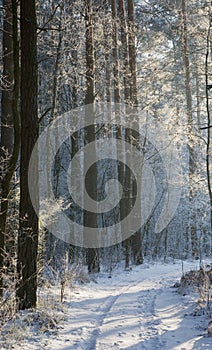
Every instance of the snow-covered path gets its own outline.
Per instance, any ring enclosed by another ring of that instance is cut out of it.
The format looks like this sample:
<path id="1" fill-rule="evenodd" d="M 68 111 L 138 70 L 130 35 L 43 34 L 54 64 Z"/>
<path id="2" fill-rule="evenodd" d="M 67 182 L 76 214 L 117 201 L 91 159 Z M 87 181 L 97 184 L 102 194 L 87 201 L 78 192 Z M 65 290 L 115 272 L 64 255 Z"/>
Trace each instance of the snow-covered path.
<path id="1" fill-rule="evenodd" d="M 182 271 L 181 263 L 177 262 L 173 264 L 153 264 L 134 267 L 133 271 L 128 272 L 118 269 L 109 279 L 107 274 L 100 274 L 96 281 L 80 287 L 66 295 L 65 309 L 67 320 L 58 331 L 58 333 L 49 337 L 42 337 L 39 344 L 35 342 L 28 342 L 26 348 L 22 342 L 21 349 L 73 350 L 94 350 L 121 349 L 134 350 L 138 349 L 145 350 L 153 350 L 157 349 L 168 350 L 212 349 L 212 339 L 205 336 L 206 319 L 200 316 L 190 316 L 194 306 L 191 296 L 180 296 L 174 288 L 169 288 L 180 278 Z M 185 271 L 198 267 L 198 263 L 184 263 Z"/>

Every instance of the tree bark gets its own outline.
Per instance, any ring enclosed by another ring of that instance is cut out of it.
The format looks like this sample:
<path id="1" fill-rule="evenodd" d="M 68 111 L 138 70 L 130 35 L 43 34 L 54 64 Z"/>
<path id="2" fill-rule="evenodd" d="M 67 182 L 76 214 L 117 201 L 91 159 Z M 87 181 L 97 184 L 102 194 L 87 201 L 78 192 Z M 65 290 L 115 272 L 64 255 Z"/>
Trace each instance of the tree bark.
<path id="1" fill-rule="evenodd" d="M 13 87 L 14 74 L 13 65 L 13 25 L 12 4 L 12 0 L 4 0 L 3 5 L 4 11 L 3 34 L 3 86 L 1 104 L 1 112 L 2 110 L 1 119 L 1 143 L 0 156 L 3 156 L 5 158 L 11 156 L 13 149 L 13 120 L 12 109 Z"/>
<path id="2" fill-rule="evenodd" d="M 135 36 L 134 14 L 134 0 L 129 0 L 127 1 L 128 7 L 128 23 L 129 43 L 129 56 L 130 76 L 130 96 L 131 102 L 134 106 L 138 106 L 137 87 L 137 72 L 136 57 Z"/>
<path id="3" fill-rule="evenodd" d="M 207 44 L 205 62 L 205 73 L 206 93 L 206 101 L 207 121 L 207 135 L 206 156 L 206 163 L 207 181 L 209 197 L 210 205 L 210 230 L 212 233 L 212 194 L 211 177 L 210 164 L 211 144 L 211 123 L 210 104 L 210 100 L 208 88 L 207 89 L 209 82 L 209 62 L 210 48 L 211 30 L 212 20 L 210 16 L 209 22 L 209 26 L 207 36 Z"/>
<path id="4" fill-rule="evenodd" d="M 118 42 L 117 23 L 117 15 L 116 0 L 111 0 L 112 17 L 113 21 L 113 64 L 114 84 L 114 99 L 115 103 L 120 103 L 120 95 L 119 76 L 119 63 L 118 46 Z"/>
<path id="5" fill-rule="evenodd" d="M 37 260 L 38 238 L 38 219 L 30 199 L 28 184 L 28 170 L 31 153 L 38 137 L 37 99 L 37 52 L 36 15 L 35 0 L 22 0 L 20 8 L 20 21 L 21 43 L 21 146 L 20 169 L 20 217 L 18 243 L 17 270 L 19 278 L 17 292 L 18 309 L 24 309 L 36 307 L 37 275 Z M 34 168 L 34 186 L 38 186 L 38 173 L 37 164 L 33 164 Z M 38 202 L 38 198 L 34 199 Z"/>
<path id="6" fill-rule="evenodd" d="M 120 27 L 121 37 L 121 65 L 121 70 L 123 75 L 124 93 L 124 99 L 126 103 L 129 103 L 130 96 L 129 75 L 130 75 L 129 68 L 129 58 L 128 41 L 127 28 L 126 17 L 126 13 L 125 4 L 123 0 L 118 0 L 119 8 L 119 14 L 121 29 Z"/>
<path id="7" fill-rule="evenodd" d="M 1 156 L 5 165 L 2 173 L 1 190 L 0 223 L 0 297 L 3 293 L 4 254 L 5 246 L 6 223 L 8 210 L 11 179 L 14 173 L 18 158 L 20 145 L 20 128 L 18 104 L 19 92 L 19 48 L 17 22 L 17 5 L 15 0 L 10 1 L 8 0 L 4 3 L 5 8 L 4 31 L 3 36 L 7 36 L 4 40 L 4 55 L 3 60 L 4 70 L 8 84 L 10 84 L 8 91 L 2 94 L 2 120 L 7 124 L 7 117 L 9 129 L 2 127 L 1 130 L 1 147 L 5 147 L 6 152 L 2 152 Z M 5 158 L 8 154 L 9 158 Z"/>
<path id="8" fill-rule="evenodd" d="M 196 258 L 198 255 L 197 233 L 196 224 L 196 218 L 195 201 L 194 194 L 192 188 L 192 181 L 195 173 L 196 167 L 196 158 L 194 146 L 192 138 L 193 128 L 192 102 L 192 96 L 190 82 L 190 67 L 188 47 L 187 28 L 186 0 L 182 0 L 181 7 L 181 11 L 182 31 L 181 35 L 182 45 L 182 53 L 184 66 L 185 76 L 185 83 L 186 101 L 187 111 L 189 140 L 188 141 L 189 163 L 189 177 L 190 187 L 189 191 L 190 211 L 190 219 L 189 225 L 191 237 L 192 252 L 192 256 Z"/>
<path id="9" fill-rule="evenodd" d="M 85 105 L 89 105 L 94 104 L 95 97 L 94 94 L 94 72 L 95 68 L 94 61 L 93 31 L 92 11 L 92 7 L 91 0 L 85 0 L 85 19 L 86 41 L 86 84 Z M 88 270 L 90 273 L 99 272 L 100 268 L 99 263 L 99 252 L 97 248 L 87 248 L 87 258 Z M 97 167 L 96 163 L 92 165 L 92 169 L 89 173 L 89 179 L 85 180 L 89 185 L 88 192 L 97 200 L 96 196 L 97 182 Z M 85 210 L 84 215 L 84 221 L 85 233 L 87 226 L 93 227 L 97 227 L 98 224 L 97 219 L 97 215 L 93 214 L 92 216 L 88 211 Z M 87 128 L 85 136 L 85 144 L 89 143 L 95 140 L 95 127 L 94 123 Z M 91 106 L 88 111 L 88 113 L 92 113 L 94 116 L 94 106 Z M 86 162 L 90 163 L 85 154 L 84 161 L 86 168 Z M 93 145 L 93 152 L 96 153 L 95 145 Z M 93 212 L 95 212 L 95 208 L 93 208 Z M 85 205 L 86 208 L 86 202 Z"/>
<path id="10" fill-rule="evenodd" d="M 134 0 L 128 0 L 127 5 L 128 3 L 128 37 L 129 57 L 130 79 L 130 104 L 133 108 L 138 106 L 137 79 L 137 70 L 136 57 L 135 34 L 134 9 Z M 135 264 L 143 264 L 142 248 L 141 229 L 139 229 L 132 237 L 132 250 L 133 260 Z M 132 189 L 132 194 L 131 192 L 132 197 L 141 195 L 139 193 L 135 194 L 135 190 L 131 185 Z M 131 141 L 131 132 L 129 129 L 128 133 L 128 137 Z M 136 141 L 137 144 L 140 144 L 139 135 Z M 138 129 L 139 131 L 139 124 Z"/>

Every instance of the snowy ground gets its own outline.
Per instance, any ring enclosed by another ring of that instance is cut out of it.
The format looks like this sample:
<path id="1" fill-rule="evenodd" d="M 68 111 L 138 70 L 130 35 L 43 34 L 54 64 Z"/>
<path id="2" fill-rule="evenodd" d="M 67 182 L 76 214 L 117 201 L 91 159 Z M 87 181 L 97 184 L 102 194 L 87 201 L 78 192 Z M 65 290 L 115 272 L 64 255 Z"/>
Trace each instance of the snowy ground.
<path id="1" fill-rule="evenodd" d="M 108 274 L 100 274 L 96 281 L 78 287 L 71 291 L 66 290 L 66 297 L 62 307 L 57 305 L 58 311 L 53 311 L 59 319 L 56 329 L 45 330 L 45 324 L 38 329 L 32 327 L 32 322 L 27 324 L 22 321 L 22 327 L 25 334 L 20 336 L 21 329 L 14 325 L 13 331 L 5 330 L 4 341 L 0 341 L 0 349 L 7 348 L 21 350 L 39 350 L 43 349 L 50 350 L 69 350 L 73 349 L 80 350 L 102 350 L 106 349 L 151 350 L 159 349 L 166 350 L 212 349 L 212 338 L 206 337 L 208 320 L 205 316 L 196 316 L 190 315 L 195 307 L 194 296 L 189 295 L 183 296 L 176 293 L 176 289 L 170 287 L 181 278 L 182 270 L 181 261 L 174 264 L 167 264 L 157 263 L 135 267 L 130 272 L 124 271 L 120 268 L 115 271 L 110 279 Z M 184 267 L 184 272 L 199 268 L 198 262 L 185 262 Z M 57 297 L 59 300 L 59 288 Z"/>

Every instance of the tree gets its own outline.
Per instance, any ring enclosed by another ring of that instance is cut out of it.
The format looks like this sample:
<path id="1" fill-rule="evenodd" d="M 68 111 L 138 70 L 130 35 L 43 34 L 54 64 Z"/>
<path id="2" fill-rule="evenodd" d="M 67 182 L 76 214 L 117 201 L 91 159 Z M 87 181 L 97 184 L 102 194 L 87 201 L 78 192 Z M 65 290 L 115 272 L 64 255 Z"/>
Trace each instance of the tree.
<path id="1" fill-rule="evenodd" d="M 113 35 L 112 33 L 113 39 L 113 65 L 114 85 L 114 102 L 116 103 L 120 103 L 120 91 L 119 72 L 119 64 L 118 45 L 118 40 L 117 21 L 117 13 L 116 2 L 117 1 L 113 0 L 111 2 L 112 15 L 113 23 Z"/>
<path id="2" fill-rule="evenodd" d="M 3 290 L 4 254 L 5 249 L 6 225 L 7 216 L 9 204 L 10 186 L 11 180 L 15 170 L 19 154 L 20 140 L 20 128 L 18 102 L 19 94 L 19 48 L 18 37 L 17 14 L 17 5 L 16 0 L 5 0 L 4 5 L 5 12 L 3 38 L 3 61 L 5 86 L 2 92 L 2 108 L 1 131 L 1 138 L 0 157 L 2 161 L 3 167 L 1 170 L 1 184 L 0 188 L 1 192 L 0 221 L 0 296 L 2 296 Z"/>
<path id="3" fill-rule="evenodd" d="M 193 129 L 193 124 L 192 101 L 192 97 L 190 81 L 191 79 L 190 67 L 188 47 L 187 28 L 186 2 L 186 1 L 182 0 L 180 17 L 181 21 L 181 28 L 182 54 L 184 67 L 185 77 L 185 82 L 186 104 L 188 123 L 188 141 L 189 163 L 189 182 L 190 190 L 189 188 L 190 202 L 190 220 L 189 225 L 191 237 L 192 250 L 192 254 L 194 257 L 198 257 L 197 237 L 196 226 L 196 220 L 195 205 L 194 203 L 195 199 L 192 187 L 193 187 L 192 182 L 195 174 L 196 168 L 196 157 L 194 143 L 192 139 Z"/>
<path id="4" fill-rule="evenodd" d="M 137 66 L 136 61 L 136 57 L 135 36 L 135 31 L 134 10 L 134 0 L 129 0 L 127 1 L 128 9 L 128 25 L 129 45 L 129 57 L 130 77 L 130 97 L 132 105 L 136 106 L 138 105 L 137 88 L 137 71 L 136 66 Z"/>
<path id="5" fill-rule="evenodd" d="M 85 105 L 89 106 L 88 113 L 94 114 L 94 102 L 95 98 L 94 91 L 94 58 L 93 35 L 92 6 L 91 0 L 85 0 L 85 35 L 86 57 L 86 82 Z M 87 248 L 87 256 L 88 272 L 99 272 L 99 252 L 97 248 Z M 97 164 L 95 163 L 92 167 L 92 169 L 89 173 L 89 178 L 87 182 L 89 185 L 86 190 L 97 200 L 96 192 L 97 184 Z M 95 215 L 95 207 L 92 214 L 85 210 L 84 215 L 84 219 L 85 233 L 86 231 L 86 227 L 90 226 L 95 228 L 98 224 L 97 219 L 97 215 Z M 95 137 L 95 127 L 94 123 L 88 127 L 85 133 L 85 144 L 94 141 Z M 84 160 L 86 168 L 86 162 L 90 163 L 85 154 Z M 96 152 L 94 144 L 93 149 L 93 153 Z M 85 208 L 86 206 L 86 200 L 85 202 Z M 85 183 L 86 185 L 86 178 Z"/>
<path id="6" fill-rule="evenodd" d="M 202 232 L 206 232 L 204 242 L 209 253 L 209 217 L 206 176 L 203 161 L 205 155 L 203 141 L 194 141 L 198 134 L 195 124 L 206 122 L 205 96 L 203 76 L 204 60 L 202 53 L 205 49 L 204 43 L 207 31 L 203 5 L 208 3 L 195 0 L 190 2 L 180 1 L 175 2 L 150 0 L 146 2 L 115 0 L 100 2 L 92 1 L 62 1 L 50 0 L 38 2 L 39 78 L 39 114 L 43 116 L 41 128 L 48 124 L 53 106 L 54 115 L 60 114 L 83 104 L 92 104 L 96 101 L 119 102 L 124 101 L 127 106 L 139 104 L 150 117 L 147 121 L 153 116 L 157 122 L 163 121 L 173 138 L 173 142 L 178 141 L 184 169 L 190 169 L 190 183 L 184 182 L 183 187 L 185 195 L 180 203 L 176 217 L 167 229 L 155 236 L 154 227 L 163 205 L 166 192 L 162 160 L 154 156 L 150 163 L 156 182 L 156 201 L 155 206 L 142 232 L 138 232 L 122 245 L 118 245 L 118 250 L 128 266 L 131 258 L 134 263 L 142 262 L 142 251 L 154 257 L 164 254 L 168 256 L 180 257 L 193 245 L 194 255 L 199 248 Z M 130 188 L 131 194 L 125 192 L 121 203 L 106 217 L 92 217 L 85 213 L 84 221 L 90 226 L 104 225 L 107 220 L 110 224 L 114 217 L 117 222 L 120 216 L 124 218 L 137 195 L 126 175 L 126 167 L 116 165 L 116 169 L 112 168 L 109 171 L 117 176 L 123 188 Z M 139 135 L 123 128 L 112 129 L 103 127 L 98 135 L 97 128 L 91 127 L 85 129 L 86 136 L 85 143 L 95 141 L 95 131 L 98 141 L 103 135 L 123 140 L 123 153 L 124 142 L 140 144 Z M 109 176 L 94 166 L 86 177 L 89 192 L 93 198 L 100 198 L 102 194 L 100 176 Z M 56 183 L 59 194 L 63 193 L 61 180 L 65 172 L 62 167 L 69 158 L 64 159 L 63 148 L 55 163 L 57 167 L 55 175 L 58 179 Z M 68 151 L 72 155 L 83 146 L 83 133 L 81 129 L 75 134 Z M 91 263 L 99 260 L 99 251 L 95 249 L 87 250 L 87 259 L 90 271 L 99 271 Z M 68 247 L 54 238 L 55 245 L 54 249 L 56 260 Z M 115 117 L 118 125 L 124 116 L 117 109 Z M 143 148 L 146 153 L 151 147 L 151 143 L 147 139 Z M 114 107 L 110 107 L 108 123 L 112 120 Z M 78 210 L 76 215 L 82 224 L 82 211 Z M 190 215 L 190 205 L 195 202 L 195 211 Z M 106 256 L 108 249 L 102 249 L 102 256 Z M 198 213 L 207 212 L 207 219 Z M 189 200 L 190 188 L 194 201 Z M 210 161 L 208 153 L 208 172 L 210 172 Z M 186 147 L 189 133 L 190 148 Z M 205 130 L 203 136 L 205 143 L 207 134 Z M 53 253 L 49 245 L 49 258 Z M 96 186 L 96 179 L 99 192 L 95 194 Z M 126 106 L 126 115 L 131 116 Z M 194 25 L 198 21 L 198 32 Z M 117 247 L 112 247 L 111 252 L 116 251 Z M 193 165 L 196 171 L 191 173 Z M 189 227 L 187 235 L 185 225 Z M 77 189 L 82 189 L 81 182 Z M 120 236 L 119 227 L 116 234 Z M 211 84 L 209 74 L 208 85 Z M 192 232 L 192 224 L 196 232 Z M 176 229 L 179 234 L 176 239 Z M 182 5 L 185 6 L 184 15 Z"/>
<path id="7" fill-rule="evenodd" d="M 21 144 L 20 167 L 20 217 L 18 241 L 17 269 L 19 278 L 17 292 L 18 305 L 19 309 L 31 308 L 36 306 L 37 276 L 37 259 L 38 237 L 38 219 L 30 199 L 28 184 L 28 170 L 31 153 L 37 139 L 38 135 L 37 100 L 37 34 L 35 0 L 22 0 L 20 5 L 20 22 L 21 44 Z M 38 171 L 37 164 L 33 164 L 34 168 L 34 186 L 37 186 Z"/>
<path id="8" fill-rule="evenodd" d="M 13 81 L 13 41 L 12 37 L 13 33 L 12 23 L 13 19 L 12 12 L 12 2 L 9 0 L 5 0 L 3 3 L 4 11 L 3 34 L 3 86 L 1 104 L 1 127 L 0 150 L 1 164 L 4 164 L 1 168 L 1 198 L 0 221 L 0 266 L 1 272 L 0 287 L 0 291 L 1 297 L 3 292 L 3 281 L 2 277 L 4 264 L 5 232 L 8 202 L 8 192 L 5 187 L 3 177 L 5 177 L 5 171 L 7 171 L 8 163 L 12 153 L 13 147 L 13 132 L 12 109 Z"/>
<path id="9" fill-rule="evenodd" d="M 134 107 L 138 106 L 137 80 L 137 69 L 135 39 L 135 31 L 134 8 L 134 0 L 128 0 L 128 28 L 129 34 L 128 32 L 129 40 L 128 44 L 129 46 L 129 60 L 130 80 L 129 78 L 130 84 L 130 105 Z M 133 261 L 137 264 L 143 263 L 142 251 L 141 230 L 140 228 L 132 237 L 132 245 Z M 132 196 L 140 196 L 139 192 L 136 195 L 134 187 L 131 184 L 132 188 Z M 129 130 L 127 135 L 129 139 L 132 139 L 132 134 L 130 130 Z M 137 145 L 141 144 L 138 136 L 137 135 L 136 140 Z M 138 124 L 138 131 L 139 129 L 139 122 Z M 131 183 L 132 184 L 132 180 Z"/>
<path id="10" fill-rule="evenodd" d="M 7 159 L 7 156 L 11 156 L 13 149 L 13 120 L 12 109 L 13 87 L 14 74 L 13 65 L 13 25 L 12 0 L 4 0 L 3 5 L 4 11 L 3 34 L 3 86 L 1 104 L 1 112 L 2 110 L 1 119 L 1 156 Z"/>
<path id="11" fill-rule="evenodd" d="M 208 90 L 209 82 L 209 58 L 211 46 L 211 34 L 212 20 L 210 16 L 207 37 L 206 51 L 205 60 L 205 74 L 206 94 L 206 102 L 207 122 L 207 133 L 206 154 L 206 162 L 207 182 L 208 189 L 210 204 L 210 232 L 212 229 L 212 193 L 211 176 L 210 165 L 211 135 L 211 114 L 210 110 L 209 93 L 209 88 Z"/>

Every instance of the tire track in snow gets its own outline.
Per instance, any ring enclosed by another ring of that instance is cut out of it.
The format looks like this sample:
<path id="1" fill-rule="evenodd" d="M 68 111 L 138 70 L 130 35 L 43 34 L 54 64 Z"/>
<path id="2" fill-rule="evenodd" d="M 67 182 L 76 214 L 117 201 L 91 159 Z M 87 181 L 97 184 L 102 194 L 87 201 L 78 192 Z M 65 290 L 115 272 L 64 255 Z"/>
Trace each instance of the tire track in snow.
<path id="1" fill-rule="evenodd" d="M 190 315 L 193 303 L 192 301 L 187 301 L 169 288 L 181 275 L 181 263 L 174 265 L 159 264 L 145 268 L 145 266 L 139 267 L 129 274 L 116 272 L 110 282 L 103 274 L 97 284 L 93 283 L 71 293 L 64 306 L 61 320 L 64 319 L 55 334 L 42 333 L 42 336 L 33 333 L 29 344 L 28 337 L 19 344 L 16 340 L 16 348 L 21 350 L 25 349 L 36 350 L 46 349 L 51 350 L 118 350 L 124 349 L 133 350 L 149 350 L 158 349 L 162 350 L 201 349 L 212 349 L 212 338 L 204 338 L 200 336 L 199 322 Z M 187 268 L 191 269 L 194 264 L 188 263 Z"/>
<path id="2" fill-rule="evenodd" d="M 87 340 L 87 345 L 86 350 L 97 350 L 101 348 L 102 348 L 98 341 L 101 331 L 101 329 L 107 317 L 107 316 L 112 309 L 114 305 L 121 296 L 132 288 L 136 286 L 139 282 L 137 281 L 132 284 L 133 285 L 125 286 L 119 291 L 117 295 L 107 297 L 106 301 L 100 306 L 96 309 L 95 313 L 97 313 L 101 312 L 100 318 L 99 316 L 95 324 L 95 328 L 92 333 L 89 340 Z M 115 349 L 115 347 L 112 348 Z"/>
<path id="3" fill-rule="evenodd" d="M 116 298 L 102 320 L 102 323 L 98 330 L 97 336 L 95 340 L 95 347 L 91 348 L 96 350 L 111 349 L 122 349 L 133 343 L 134 345 L 133 349 L 153 349 L 157 343 L 159 347 L 163 345 L 162 344 L 157 337 L 159 334 L 159 327 L 160 321 L 155 312 L 155 303 L 156 299 L 161 292 L 161 285 L 155 281 L 151 281 L 151 288 L 149 284 L 148 286 L 149 280 L 143 279 L 123 289 Z"/>
<path id="4" fill-rule="evenodd" d="M 139 307 L 140 303 L 140 300 L 138 300 L 138 294 L 140 297 L 139 289 L 143 292 L 144 285 L 145 283 L 145 279 L 134 282 L 127 286 L 120 289 L 117 295 L 108 297 L 104 304 L 95 311 L 102 309 L 101 317 L 96 321 L 95 328 L 87 344 L 87 349 L 92 350 L 111 349 L 111 345 L 115 349 L 120 349 L 120 345 L 121 347 L 125 341 L 124 338 L 128 337 L 127 330 L 128 327 L 132 327 L 132 323 L 137 329 L 137 333 L 139 334 L 141 320 L 140 319 L 140 311 Z M 133 321 L 129 315 L 135 317 Z M 114 341 L 110 342 L 112 338 Z"/>
<path id="5" fill-rule="evenodd" d="M 97 314 L 100 310 L 102 312 L 101 316 L 100 316 L 95 325 L 95 328 L 91 335 L 90 340 L 88 341 L 88 345 L 89 344 L 87 349 L 90 350 L 95 350 L 96 348 L 97 340 L 99 336 L 100 332 L 100 329 L 108 312 L 110 311 L 113 305 L 116 301 L 118 299 L 119 295 L 115 295 L 117 296 L 111 296 L 107 297 L 107 299 L 104 303 L 104 304 L 99 307 L 96 311 Z"/>
<path id="6" fill-rule="evenodd" d="M 162 292 L 162 288 L 158 289 L 159 288 L 152 288 L 142 292 L 138 298 L 139 306 L 138 304 L 139 310 L 139 320 L 140 324 L 139 325 L 140 329 L 139 338 L 140 336 L 139 346 L 144 350 L 151 350 L 157 348 L 163 349 L 163 342 L 161 342 L 159 337 L 160 335 L 160 327 L 161 321 L 159 316 L 156 311 L 156 301 L 158 297 Z"/>
<path id="7" fill-rule="evenodd" d="M 123 279 L 113 279 L 110 287 L 106 281 L 105 286 L 100 284 L 99 288 L 97 286 L 93 288 L 95 297 L 90 293 L 86 294 L 86 290 L 83 292 L 85 297 L 80 296 L 79 301 L 75 301 L 71 302 L 70 306 L 73 310 L 74 317 L 70 317 L 69 326 L 67 324 L 66 331 L 61 333 L 57 340 L 58 346 L 53 349 L 74 350 L 105 350 L 112 349 L 117 350 L 127 348 L 131 350 L 141 350 L 164 349 L 164 344 L 161 338 L 161 315 L 157 314 L 155 304 L 163 289 L 173 281 L 169 280 L 164 276 L 159 278 L 157 270 L 153 270 L 150 274 L 145 270 L 141 270 L 139 277 L 137 273 L 133 275 L 129 274 Z M 61 338 L 66 333 L 67 340 L 66 344 Z M 62 348 L 62 343 L 67 346 Z"/>

